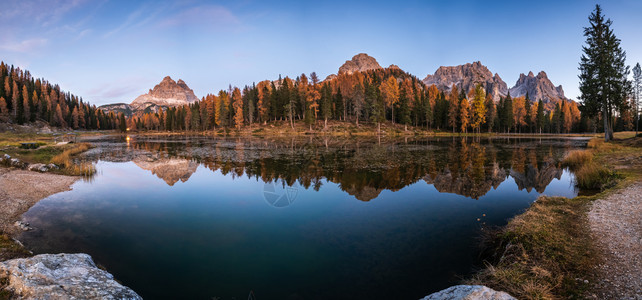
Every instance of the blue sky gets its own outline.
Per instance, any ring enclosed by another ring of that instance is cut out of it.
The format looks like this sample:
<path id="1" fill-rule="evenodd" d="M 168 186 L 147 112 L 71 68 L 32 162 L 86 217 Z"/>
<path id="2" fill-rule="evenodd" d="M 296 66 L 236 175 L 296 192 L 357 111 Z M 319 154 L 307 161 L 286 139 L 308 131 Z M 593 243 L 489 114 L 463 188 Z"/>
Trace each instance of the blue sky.
<path id="1" fill-rule="evenodd" d="M 232 85 L 241 86 L 266 79 L 276 79 L 280 74 L 293 77 L 314 71 L 322 78 L 337 71 L 340 65 L 357 53 L 364 52 L 376 58 L 382 66 L 394 64 L 422 79 L 442 65 L 457 65 L 479 60 L 500 76 L 512 87 L 521 73 L 545 71 L 554 84 L 563 86 L 567 97 L 578 97 L 577 67 L 583 43 L 582 28 L 588 24 L 587 18 L 596 3 L 592 1 L 293 1 L 150 1 L 68 0 L 3 0 L 0 4 L 0 59 L 31 71 L 32 75 L 46 79 L 94 104 L 130 102 L 139 95 L 145 93 L 168 74 L 177 81 L 180 77 L 201 97 Z M 605 14 L 614 21 L 613 27 L 627 54 L 628 65 L 642 62 L 642 1 L 609 0 L 602 4 Z"/>

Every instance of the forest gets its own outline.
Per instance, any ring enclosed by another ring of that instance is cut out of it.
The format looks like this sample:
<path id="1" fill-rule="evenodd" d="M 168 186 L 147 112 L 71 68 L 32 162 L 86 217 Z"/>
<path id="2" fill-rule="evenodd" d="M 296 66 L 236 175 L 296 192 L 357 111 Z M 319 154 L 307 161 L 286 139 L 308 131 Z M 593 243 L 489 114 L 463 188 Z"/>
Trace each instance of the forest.
<path id="1" fill-rule="evenodd" d="M 242 89 L 230 86 L 228 90 L 222 90 L 215 94 L 209 94 L 196 103 L 162 111 L 136 114 L 128 120 L 128 128 L 139 130 L 184 131 L 204 131 L 222 128 L 240 128 L 246 126 L 273 123 L 288 123 L 291 127 L 296 122 L 304 122 L 312 132 L 326 130 L 328 120 L 349 122 L 357 126 L 364 123 L 375 125 L 385 122 L 435 131 L 463 132 L 532 133 L 557 133 L 598 132 L 603 130 L 599 122 L 600 116 L 592 117 L 582 113 L 582 106 L 573 101 L 560 99 L 544 102 L 540 99 L 530 99 L 528 95 L 513 98 L 508 94 L 496 103 L 480 84 L 469 91 L 459 90 L 454 84 L 450 92 L 439 91 L 436 86 L 425 86 L 421 80 L 397 68 L 387 68 L 349 74 L 343 73 L 320 82 L 314 71 L 308 76 L 302 74 L 293 80 L 287 77 L 272 81 L 265 80 Z M 616 131 L 634 129 L 634 102 L 633 98 L 620 107 L 615 124 Z"/>
<path id="2" fill-rule="evenodd" d="M 119 124 L 124 124 L 124 115 L 119 116 L 112 113 L 107 114 L 95 106 L 83 102 L 82 98 L 61 90 L 59 86 L 48 82 L 44 79 L 34 79 L 29 72 L 0 62 L 0 123 L 28 124 L 38 121 L 44 122 L 54 127 L 77 129 L 106 130 L 117 129 Z"/>
<path id="3" fill-rule="evenodd" d="M 583 106 L 574 101 L 561 99 L 544 102 L 540 99 L 530 99 L 528 95 L 513 98 L 508 94 L 496 103 L 481 84 L 469 91 L 459 90 L 454 84 L 449 92 L 439 91 L 435 85 L 426 86 L 422 81 L 398 68 L 375 69 L 364 72 L 342 73 L 321 81 L 313 71 L 309 76 L 302 74 L 294 79 L 287 77 L 273 81 L 265 80 L 242 89 L 232 86 L 215 94 L 209 94 L 193 104 L 163 109 L 156 112 L 139 112 L 128 118 L 122 113 L 107 112 L 86 103 L 80 97 L 62 91 L 58 85 L 54 85 L 43 79 L 34 79 L 30 73 L 1 62 L 0 68 L 0 122 L 23 124 L 41 121 L 55 127 L 92 130 L 185 131 L 205 131 L 221 129 L 240 129 L 247 126 L 260 126 L 268 123 L 294 127 L 294 123 L 304 123 L 310 131 L 325 131 L 329 121 L 348 122 L 357 126 L 365 123 L 375 126 L 385 122 L 413 129 L 459 133 L 579 133 L 603 131 L 600 114 L 583 113 Z M 615 131 L 635 130 L 635 101 L 631 98 L 619 105 L 613 127 Z"/>

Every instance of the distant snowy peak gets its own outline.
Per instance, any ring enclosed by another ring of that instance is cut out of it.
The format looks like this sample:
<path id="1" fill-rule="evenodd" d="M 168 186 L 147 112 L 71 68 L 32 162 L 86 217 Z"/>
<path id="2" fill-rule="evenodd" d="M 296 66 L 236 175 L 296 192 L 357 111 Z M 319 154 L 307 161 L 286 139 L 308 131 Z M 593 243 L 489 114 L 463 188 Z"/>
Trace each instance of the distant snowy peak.
<path id="1" fill-rule="evenodd" d="M 547 103 L 555 99 L 562 99 L 566 100 L 562 86 L 554 86 L 552 82 L 548 79 L 547 74 L 543 71 L 540 72 L 535 76 L 532 71 L 527 75 L 521 74 L 514 87 L 510 89 L 510 93 L 511 97 L 518 97 L 525 96 L 528 92 L 529 99 L 533 101 L 539 101 L 540 99 L 544 102 Z"/>

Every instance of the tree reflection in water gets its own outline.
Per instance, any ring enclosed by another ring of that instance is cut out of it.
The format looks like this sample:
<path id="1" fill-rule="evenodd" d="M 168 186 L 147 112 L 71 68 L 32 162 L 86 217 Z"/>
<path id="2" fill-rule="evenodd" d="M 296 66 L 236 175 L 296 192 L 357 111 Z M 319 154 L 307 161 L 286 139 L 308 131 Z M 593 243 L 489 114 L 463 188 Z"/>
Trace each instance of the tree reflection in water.
<path id="1" fill-rule="evenodd" d="M 148 170 L 171 186 L 179 181 L 186 182 L 200 165 L 234 178 L 242 176 L 253 177 L 266 183 L 278 181 L 290 186 L 296 182 L 304 188 L 321 189 L 325 180 L 339 184 L 341 189 L 361 201 L 368 201 L 376 198 L 384 190 L 396 191 L 422 180 L 434 186 L 439 192 L 452 193 L 478 199 L 510 177 L 514 179 L 520 190 L 543 192 L 547 185 L 555 178 L 559 179 L 563 173 L 559 162 L 567 150 L 583 146 L 587 141 L 568 139 L 493 138 L 470 138 L 466 137 L 405 139 L 343 138 L 329 137 L 261 138 L 254 137 L 236 138 L 209 138 L 197 137 L 187 138 L 131 137 L 126 147 L 121 143 L 98 141 L 100 150 L 87 155 L 90 159 L 109 161 L 132 161 L 142 169 Z"/>

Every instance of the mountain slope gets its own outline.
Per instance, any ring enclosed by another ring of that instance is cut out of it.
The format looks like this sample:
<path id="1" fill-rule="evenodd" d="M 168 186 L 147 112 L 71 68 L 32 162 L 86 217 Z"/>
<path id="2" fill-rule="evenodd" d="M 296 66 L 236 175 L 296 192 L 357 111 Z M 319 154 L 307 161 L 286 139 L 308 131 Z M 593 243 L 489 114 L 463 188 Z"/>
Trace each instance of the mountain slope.
<path id="1" fill-rule="evenodd" d="M 136 110 L 144 107 L 146 103 L 152 103 L 159 106 L 174 107 L 196 102 L 198 99 L 195 95 L 192 89 L 189 88 L 184 81 L 180 79 L 176 83 L 170 76 L 166 76 L 163 80 L 146 94 L 141 95 L 134 100 L 130 105 Z"/>
<path id="2" fill-rule="evenodd" d="M 540 71 L 535 77 L 531 71 L 527 75 L 521 74 L 514 87 L 509 90 L 512 97 L 516 97 L 525 96 L 528 92 L 529 98 L 533 101 L 537 101 L 541 99 L 545 104 L 555 99 L 568 99 L 564 96 L 564 92 L 561 85 L 556 87 L 548 78 L 546 73 L 544 71 Z"/>
<path id="3" fill-rule="evenodd" d="M 423 82 L 428 86 L 435 84 L 438 89 L 446 92 L 450 91 L 453 84 L 461 91 L 462 89 L 467 92 L 475 87 L 475 85 L 480 84 L 493 96 L 494 101 L 498 101 L 501 96 L 506 96 L 508 91 L 507 84 L 502 80 L 498 74 L 493 74 L 486 66 L 482 65 L 480 61 L 469 63 L 463 65 L 453 66 L 440 66 L 433 75 L 427 75 Z"/>

